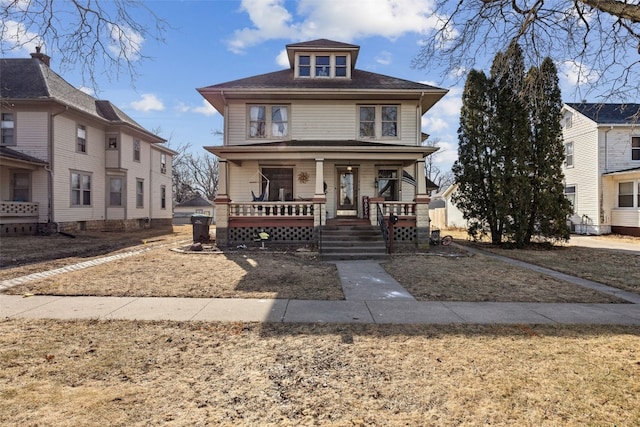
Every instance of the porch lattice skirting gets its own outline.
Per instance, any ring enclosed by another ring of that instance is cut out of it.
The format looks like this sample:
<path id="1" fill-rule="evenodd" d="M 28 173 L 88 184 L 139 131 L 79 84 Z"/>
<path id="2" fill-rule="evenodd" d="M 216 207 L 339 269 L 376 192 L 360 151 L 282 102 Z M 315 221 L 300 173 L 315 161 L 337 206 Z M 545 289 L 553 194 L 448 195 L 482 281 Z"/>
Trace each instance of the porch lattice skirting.
<path id="1" fill-rule="evenodd" d="M 234 227 L 228 229 L 229 240 L 229 244 L 233 245 L 238 244 L 245 244 L 253 241 L 255 235 L 263 231 L 267 232 L 270 236 L 271 242 L 289 244 L 311 244 L 317 242 L 315 235 L 313 226 L 286 226 L 282 227 L 270 226 L 262 227 L 250 226 L 248 227 Z"/>

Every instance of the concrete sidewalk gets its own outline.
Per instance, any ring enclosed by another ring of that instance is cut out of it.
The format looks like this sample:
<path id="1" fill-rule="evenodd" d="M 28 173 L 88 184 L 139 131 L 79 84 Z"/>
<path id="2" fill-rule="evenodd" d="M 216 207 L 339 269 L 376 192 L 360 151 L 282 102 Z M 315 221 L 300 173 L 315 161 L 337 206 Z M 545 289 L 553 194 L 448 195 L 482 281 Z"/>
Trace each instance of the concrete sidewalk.
<path id="1" fill-rule="evenodd" d="M 438 324 L 603 324 L 640 325 L 640 295 L 635 294 L 495 255 L 491 255 L 504 260 L 590 288 L 626 299 L 631 304 L 605 304 L 458 302 L 418 302 L 375 261 L 352 261 L 336 262 L 346 300 L 327 301 L 323 300 L 169 298 L 109 297 L 16 296 L 0 295 L 0 318 L 102 319 L 249 322 L 319 323 Z"/>

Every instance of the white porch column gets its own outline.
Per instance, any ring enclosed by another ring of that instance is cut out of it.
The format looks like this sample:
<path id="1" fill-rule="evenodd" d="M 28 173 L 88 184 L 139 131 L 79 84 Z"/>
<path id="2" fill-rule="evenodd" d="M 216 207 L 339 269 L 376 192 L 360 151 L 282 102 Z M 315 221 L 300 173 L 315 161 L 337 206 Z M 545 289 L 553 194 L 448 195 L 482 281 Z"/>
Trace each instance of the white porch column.
<path id="1" fill-rule="evenodd" d="M 430 198 L 427 193 L 425 174 L 425 161 L 423 157 L 422 159 L 416 161 L 416 182 L 417 180 L 415 201 L 416 205 L 416 234 L 418 247 L 422 249 L 428 248 L 429 242 L 430 229 L 429 206 Z"/>
<path id="2" fill-rule="evenodd" d="M 314 212 L 314 228 L 317 234 L 318 229 L 326 224 L 326 215 L 324 214 L 326 207 L 326 195 L 324 189 L 324 158 L 315 158 L 316 164 L 315 192 L 313 200 L 315 209 Z"/>

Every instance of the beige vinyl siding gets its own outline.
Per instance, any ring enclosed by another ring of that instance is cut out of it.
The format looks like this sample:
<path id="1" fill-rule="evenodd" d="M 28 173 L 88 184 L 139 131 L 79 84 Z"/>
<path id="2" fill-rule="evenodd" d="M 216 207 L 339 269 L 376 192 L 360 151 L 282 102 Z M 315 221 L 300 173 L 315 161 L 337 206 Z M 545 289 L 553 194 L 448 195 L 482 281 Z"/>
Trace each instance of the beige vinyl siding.
<path id="1" fill-rule="evenodd" d="M 39 203 L 39 222 L 47 222 L 48 218 L 48 177 L 49 173 L 42 168 L 31 172 L 31 201 Z"/>
<path id="2" fill-rule="evenodd" d="M 364 102 L 355 100 L 339 101 L 330 100 L 326 101 L 307 101 L 279 102 L 268 105 L 290 105 L 289 114 L 289 139 L 298 140 L 353 140 L 358 139 L 359 120 L 357 105 L 399 105 L 399 138 L 379 138 L 371 141 L 409 145 L 416 145 L 418 128 L 415 102 L 408 102 L 400 103 L 381 100 L 373 100 Z M 227 119 L 228 145 L 241 145 L 268 142 L 270 138 L 248 139 L 247 134 L 247 104 L 254 104 L 265 105 L 265 102 L 237 101 L 230 104 Z"/>
<path id="3" fill-rule="evenodd" d="M 74 118 L 61 115 L 54 118 L 54 154 L 53 159 L 55 163 L 53 177 L 54 209 L 55 221 L 60 222 L 80 221 L 103 220 L 105 213 L 105 179 L 104 166 L 105 162 L 104 151 L 104 131 L 96 128 L 85 122 L 79 121 Z M 71 191 L 70 187 L 72 170 L 91 175 L 91 206 L 71 206 Z M 76 153 L 76 127 L 78 123 L 86 125 L 87 134 L 87 153 Z"/>
<path id="4" fill-rule="evenodd" d="M 161 173 L 161 156 L 162 152 L 149 143 L 144 143 L 144 145 L 149 146 L 151 159 L 150 188 L 150 204 L 149 209 L 151 218 L 172 218 L 172 200 L 171 158 L 170 154 L 166 154 L 166 174 Z M 161 188 L 164 184 L 166 191 L 165 209 L 161 208 Z"/>
<path id="5" fill-rule="evenodd" d="M 122 167 L 127 170 L 126 195 L 127 219 L 136 219 L 150 217 L 151 177 L 150 171 L 151 163 L 151 156 L 149 144 L 144 141 L 127 134 L 121 134 L 122 148 L 122 152 L 121 157 Z M 143 180 L 143 207 L 137 207 L 137 179 Z M 134 161 L 134 150 L 133 148 L 135 139 L 140 140 L 140 161 Z"/>
<path id="6" fill-rule="evenodd" d="M 598 138 L 598 131 L 595 123 L 578 113 L 574 113 L 572 119 L 572 127 L 563 130 L 564 142 L 573 142 L 574 148 L 574 156 L 573 167 L 567 167 L 563 169 L 565 176 L 565 185 L 576 185 L 576 198 L 575 215 L 571 218 L 573 222 L 579 224 L 585 215 L 592 221 L 594 226 L 598 226 L 600 222 L 599 196 L 600 192 L 600 180 Z"/>
<path id="7" fill-rule="evenodd" d="M 22 111 L 15 114 L 15 128 L 17 145 L 11 148 L 42 160 L 48 161 L 48 112 L 26 112 Z"/>

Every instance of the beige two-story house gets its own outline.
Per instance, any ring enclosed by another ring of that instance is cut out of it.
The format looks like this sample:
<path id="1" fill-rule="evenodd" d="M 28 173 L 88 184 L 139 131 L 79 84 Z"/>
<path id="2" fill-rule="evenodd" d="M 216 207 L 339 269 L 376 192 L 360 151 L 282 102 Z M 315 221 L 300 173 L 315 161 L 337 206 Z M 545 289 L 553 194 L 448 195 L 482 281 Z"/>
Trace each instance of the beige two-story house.
<path id="1" fill-rule="evenodd" d="M 356 45 L 322 39 L 286 45 L 290 67 L 283 70 L 204 87 L 197 90 L 224 118 L 224 145 L 205 148 L 218 157 L 220 174 L 216 208 L 217 239 L 220 244 L 243 242 L 260 230 L 267 230 L 275 241 L 317 241 L 324 227 L 335 221 L 367 223 L 374 227 L 391 214 L 399 217 L 394 229 L 395 241 L 417 245 L 428 242 L 428 197 L 424 165 L 426 157 L 438 149 L 422 145 L 421 117 L 447 93 L 445 89 L 361 70 L 356 67 L 360 48 Z"/>
<path id="2" fill-rule="evenodd" d="M 49 56 L 38 52 L 29 59 L 0 59 L 0 235 L 31 234 L 42 232 L 93 230 L 126 230 L 151 227 L 172 227 L 172 180 L 171 163 L 175 152 L 162 144 L 166 141 L 142 127 L 109 101 L 96 99 L 69 84 L 49 67 Z"/>
<path id="3" fill-rule="evenodd" d="M 572 231 L 581 234 L 599 234 L 616 233 L 640 236 L 640 126 L 638 114 L 640 110 L 640 104 L 618 104 L 566 103 L 563 108 L 562 128 L 565 147 L 565 194 L 573 202 L 574 214 L 570 219 Z"/>

